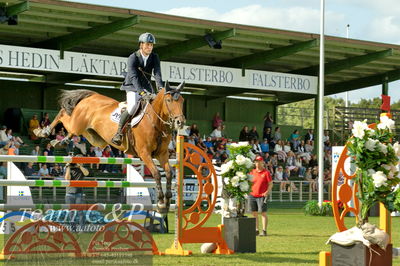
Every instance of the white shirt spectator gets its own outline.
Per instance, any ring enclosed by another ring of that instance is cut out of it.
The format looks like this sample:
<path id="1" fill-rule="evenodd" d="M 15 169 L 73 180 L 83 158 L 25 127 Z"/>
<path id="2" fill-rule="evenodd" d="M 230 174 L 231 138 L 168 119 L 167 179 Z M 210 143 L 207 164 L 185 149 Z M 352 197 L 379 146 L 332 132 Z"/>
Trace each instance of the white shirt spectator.
<path id="1" fill-rule="evenodd" d="M 8 142 L 9 140 L 5 131 L 6 131 L 5 128 L 4 130 L 0 130 L 0 142 Z"/>
<path id="2" fill-rule="evenodd" d="M 260 144 L 253 144 L 253 149 L 255 153 L 262 153 L 261 147 Z"/>
<path id="3" fill-rule="evenodd" d="M 274 148 L 274 152 L 282 151 L 283 150 L 281 145 L 277 144 L 276 144 Z"/>
<path id="4" fill-rule="evenodd" d="M 275 173 L 275 180 L 280 181 L 284 180 L 283 179 L 283 171 L 279 171 L 277 168 L 277 171 Z"/>
<path id="5" fill-rule="evenodd" d="M 45 170 L 43 167 L 39 169 L 38 174 L 40 176 L 49 176 L 49 169 L 46 168 Z"/>
<path id="6" fill-rule="evenodd" d="M 290 145 L 284 145 L 283 149 L 287 154 L 290 150 L 291 152 L 291 148 Z"/>
<path id="7" fill-rule="evenodd" d="M 222 138 L 222 133 L 220 129 L 219 131 L 217 127 L 216 129 L 214 129 L 210 135 L 212 138 Z"/>

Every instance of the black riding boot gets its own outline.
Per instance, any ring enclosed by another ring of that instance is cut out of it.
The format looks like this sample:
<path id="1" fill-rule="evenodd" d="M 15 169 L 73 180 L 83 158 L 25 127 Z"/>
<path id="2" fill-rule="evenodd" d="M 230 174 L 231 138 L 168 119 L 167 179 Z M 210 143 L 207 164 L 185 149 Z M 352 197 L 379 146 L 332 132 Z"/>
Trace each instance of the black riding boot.
<path id="1" fill-rule="evenodd" d="M 123 136 L 122 131 L 122 129 L 125 124 L 130 116 L 128 112 L 129 111 L 124 111 L 121 115 L 119 123 L 117 132 L 116 133 L 112 139 L 112 143 L 119 146 L 120 144 L 121 146 Z"/>

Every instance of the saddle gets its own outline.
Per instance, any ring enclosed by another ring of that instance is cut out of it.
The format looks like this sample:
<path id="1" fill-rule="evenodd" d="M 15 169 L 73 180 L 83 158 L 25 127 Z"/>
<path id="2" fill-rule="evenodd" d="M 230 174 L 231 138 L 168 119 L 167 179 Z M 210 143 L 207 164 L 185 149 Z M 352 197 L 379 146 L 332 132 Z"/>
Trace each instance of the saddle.
<path id="1" fill-rule="evenodd" d="M 146 108 L 147 108 L 148 103 L 149 102 L 142 99 L 140 99 L 138 105 L 139 105 L 135 112 L 134 113 L 127 121 L 129 121 L 123 126 L 124 130 L 129 124 L 129 127 L 133 127 L 137 125 L 142 119 L 145 113 Z M 119 115 L 126 110 L 127 106 L 127 102 L 125 100 L 124 102 L 120 102 L 118 106 L 119 111 Z"/>

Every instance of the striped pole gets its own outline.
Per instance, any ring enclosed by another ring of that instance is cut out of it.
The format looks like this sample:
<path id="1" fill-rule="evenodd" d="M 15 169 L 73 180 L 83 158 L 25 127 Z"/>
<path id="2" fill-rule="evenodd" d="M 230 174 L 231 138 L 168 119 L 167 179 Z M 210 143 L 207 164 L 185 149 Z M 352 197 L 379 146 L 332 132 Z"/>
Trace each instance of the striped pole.
<path id="1" fill-rule="evenodd" d="M 156 188 L 156 182 L 152 181 L 135 182 L 123 181 L 105 181 L 83 180 L 0 180 L 0 186 L 18 186 L 41 187 L 95 187 L 118 188 L 134 187 L 149 188 Z M 166 182 L 162 182 L 164 186 Z"/>
<path id="2" fill-rule="evenodd" d="M 17 155 L 0 155 L 0 162 L 7 162 L 5 161 L 15 162 L 52 163 L 68 163 L 91 164 L 129 164 L 140 165 L 145 163 L 139 158 L 127 158 L 105 157 L 81 157 L 59 156 L 39 156 Z M 172 166 L 177 164 L 177 159 L 170 159 L 169 161 Z M 158 160 L 154 159 L 153 160 L 158 166 L 159 164 Z"/>
<path id="3" fill-rule="evenodd" d="M 39 210 L 90 210 L 105 211 L 122 210 L 126 211 L 153 210 L 157 210 L 157 204 L 147 205 L 141 205 L 140 203 L 136 204 L 105 204 L 97 203 L 95 204 L 42 204 L 24 205 L 4 204 L 0 204 L 0 211 L 11 211 L 24 210 L 28 211 Z M 175 204 L 171 204 L 169 209 L 175 210 L 176 206 Z"/>

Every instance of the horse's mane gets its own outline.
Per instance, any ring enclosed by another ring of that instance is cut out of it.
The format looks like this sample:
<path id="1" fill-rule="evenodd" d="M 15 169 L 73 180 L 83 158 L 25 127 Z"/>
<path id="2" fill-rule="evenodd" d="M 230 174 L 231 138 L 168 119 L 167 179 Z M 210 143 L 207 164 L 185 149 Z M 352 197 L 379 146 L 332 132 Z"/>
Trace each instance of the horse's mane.
<path id="1" fill-rule="evenodd" d="M 68 115 L 71 115 L 75 107 L 81 100 L 90 96 L 94 94 L 96 94 L 96 92 L 89 90 L 81 89 L 77 89 L 79 90 L 61 90 L 61 93 L 58 101 L 61 108 L 65 110 Z"/>

